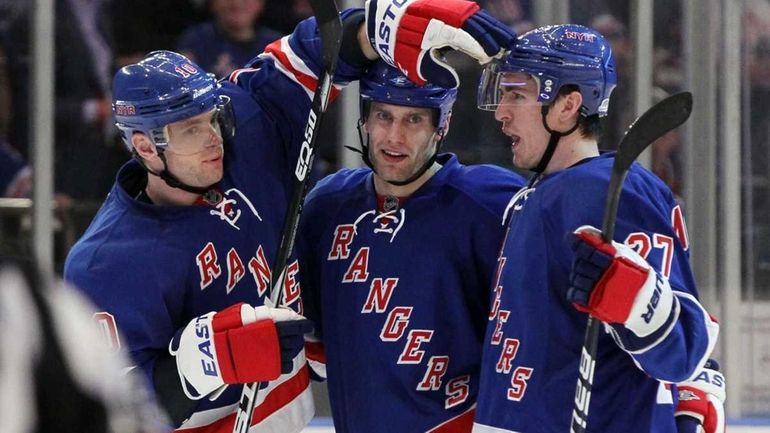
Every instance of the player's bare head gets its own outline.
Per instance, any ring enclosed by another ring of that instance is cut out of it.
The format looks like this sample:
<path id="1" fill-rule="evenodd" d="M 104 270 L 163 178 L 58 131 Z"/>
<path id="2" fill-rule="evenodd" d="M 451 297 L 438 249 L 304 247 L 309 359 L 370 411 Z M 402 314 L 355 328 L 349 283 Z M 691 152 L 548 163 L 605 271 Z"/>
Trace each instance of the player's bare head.
<path id="1" fill-rule="evenodd" d="M 373 64 L 361 82 L 359 131 L 364 161 L 377 173 L 390 183 L 397 185 L 405 185 L 419 178 L 434 162 L 442 141 L 448 131 L 452 108 L 457 96 L 457 90 L 440 87 L 429 83 L 423 86 L 416 85 L 399 71 L 380 61 Z M 392 163 L 397 163 L 399 159 L 410 160 L 416 164 L 413 170 L 407 170 L 396 178 L 386 175 L 383 170 L 378 170 L 379 161 L 393 159 Z M 383 152 L 382 158 L 374 152 Z M 391 144 L 382 144 L 389 139 Z"/>

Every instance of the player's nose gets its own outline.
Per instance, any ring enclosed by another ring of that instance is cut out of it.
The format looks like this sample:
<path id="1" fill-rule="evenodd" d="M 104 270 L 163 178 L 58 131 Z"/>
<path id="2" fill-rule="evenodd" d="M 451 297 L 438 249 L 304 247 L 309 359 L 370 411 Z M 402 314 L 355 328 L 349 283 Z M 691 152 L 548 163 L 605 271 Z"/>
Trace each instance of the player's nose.
<path id="1" fill-rule="evenodd" d="M 387 138 L 389 142 L 400 143 L 404 141 L 406 134 L 406 129 L 398 122 L 393 122 L 389 127 L 387 133 Z"/>
<path id="2" fill-rule="evenodd" d="M 509 122 L 512 118 L 512 110 L 507 105 L 501 104 L 496 107 L 494 114 L 496 120 L 500 122 Z"/>

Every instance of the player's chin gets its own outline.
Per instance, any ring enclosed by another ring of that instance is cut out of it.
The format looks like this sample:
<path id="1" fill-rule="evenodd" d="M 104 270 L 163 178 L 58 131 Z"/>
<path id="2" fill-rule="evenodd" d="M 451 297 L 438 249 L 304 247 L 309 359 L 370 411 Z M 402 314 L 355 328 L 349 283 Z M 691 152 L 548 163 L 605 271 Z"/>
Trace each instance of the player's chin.
<path id="1" fill-rule="evenodd" d="M 535 167 L 530 163 L 527 159 L 520 155 L 518 155 L 514 152 L 512 156 L 512 162 L 513 166 L 519 169 L 529 170 Z"/>
<path id="2" fill-rule="evenodd" d="M 208 186 L 216 183 L 222 180 L 223 176 L 223 169 L 220 165 L 219 169 L 213 168 L 205 173 L 201 176 L 201 181 L 203 187 Z"/>

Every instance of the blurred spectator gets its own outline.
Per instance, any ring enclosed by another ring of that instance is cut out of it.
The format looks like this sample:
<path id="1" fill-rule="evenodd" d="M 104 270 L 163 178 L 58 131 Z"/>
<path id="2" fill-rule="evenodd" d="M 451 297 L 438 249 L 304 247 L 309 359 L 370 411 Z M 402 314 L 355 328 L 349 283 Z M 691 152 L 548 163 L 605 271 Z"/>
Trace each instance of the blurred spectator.
<path id="1" fill-rule="evenodd" d="M 485 0 L 479 2 L 482 7 L 486 9 L 495 17 L 510 27 L 518 34 L 522 34 L 534 28 L 535 27 L 531 19 L 531 5 L 529 0 Z"/>
<path id="2" fill-rule="evenodd" d="M 682 169 L 681 152 L 680 153 L 682 137 L 679 129 L 675 129 L 670 131 L 655 141 L 652 146 L 652 164 L 651 171 L 667 184 L 679 202 L 681 202 L 682 192 L 682 177 L 683 173 Z"/>
<path id="3" fill-rule="evenodd" d="M 235 69 L 245 64 L 264 49 L 267 44 L 281 37 L 280 33 L 262 25 L 260 19 L 265 7 L 265 0 L 209 0 L 208 4 L 214 19 L 189 28 L 181 35 L 177 49 L 206 70 L 221 78 L 228 75 Z"/>
<path id="4" fill-rule="evenodd" d="M 28 9 L 31 4 L 29 1 L 9 0 L 0 0 L 0 37 L 4 37 L 8 30 L 9 25 L 13 22 Z"/>
<path id="5" fill-rule="evenodd" d="M 112 0 L 112 25 L 114 29 L 116 62 L 118 68 L 139 61 L 150 51 L 163 49 L 174 50 L 180 34 L 192 25 L 203 21 L 208 17 L 205 12 L 204 0 Z"/>
<path id="6" fill-rule="evenodd" d="M 743 20 L 744 28 L 744 33 L 748 47 L 755 47 L 761 38 L 770 36 L 770 2 L 767 0 L 744 0 L 744 4 L 743 8 L 744 12 Z"/>
<path id="7" fill-rule="evenodd" d="M 265 23 L 269 23 L 271 28 L 275 29 L 281 33 L 286 34 L 290 33 L 298 22 L 313 15 L 312 9 L 308 0 L 269 0 L 266 5 L 263 19 Z M 359 6 L 363 8 L 364 0 L 359 0 Z M 341 6 L 339 2 L 337 6 Z"/>
<path id="8" fill-rule="evenodd" d="M 670 188 L 678 202 L 682 203 L 683 183 L 683 157 L 682 152 L 683 132 L 681 128 L 675 128 L 652 143 L 651 150 L 651 171 L 657 175 Z M 659 87 L 653 87 L 653 103 L 657 103 L 671 95 Z"/>
<path id="9" fill-rule="evenodd" d="M 29 197 L 32 185 L 31 169 L 19 152 L 7 142 L 9 123 L 11 119 L 11 87 L 8 75 L 7 61 L 4 49 L 0 38 L 0 197 L 9 198 L 16 198 Z M 7 11 L 3 8 L 0 2 L 0 11 Z M 2 32 L 2 24 L 0 24 L 0 32 Z"/>
<path id="10" fill-rule="evenodd" d="M 770 152 L 767 147 L 770 140 L 770 35 L 757 36 L 754 46 L 749 48 L 748 65 L 750 109 L 748 113 L 750 125 L 751 159 L 751 169 L 754 176 L 758 179 L 764 179 L 767 185 L 768 173 L 768 166 L 770 162 Z M 766 200 L 767 195 L 763 193 L 754 195 L 765 204 L 765 208 L 759 211 L 765 214 L 770 205 Z"/>
<path id="11" fill-rule="evenodd" d="M 610 99 L 609 113 L 604 122 L 604 129 L 599 141 L 601 149 L 605 150 L 616 149 L 627 128 L 634 119 L 631 84 L 635 74 L 632 69 L 633 57 L 633 48 L 626 27 L 620 19 L 610 14 L 602 14 L 595 17 L 588 25 L 603 35 L 610 44 L 614 55 L 619 81 Z"/>
<path id="12" fill-rule="evenodd" d="M 455 66 L 461 84 L 458 89 L 458 97 L 452 111 L 453 125 L 462 125 L 452 129 L 452 133 L 447 136 L 441 150 L 456 153 L 459 160 L 465 164 L 489 163 L 512 169 L 512 157 L 509 139 L 500 132 L 500 127 L 493 117 L 477 108 L 477 89 L 475 84 L 479 81 L 482 66 L 469 57 L 451 51 L 447 56 L 448 62 Z"/>
<path id="13" fill-rule="evenodd" d="M 108 192 L 115 171 L 127 157 L 121 145 L 116 145 L 115 136 L 106 133 L 111 126 L 109 81 L 113 68 L 113 59 L 107 0 L 57 0 L 55 4 L 55 99 L 54 103 L 55 123 L 55 190 L 77 199 L 100 199 Z M 29 113 L 37 107 L 29 106 L 31 87 L 30 14 L 28 10 L 11 24 L 5 44 L 7 52 L 13 111 L 12 130 L 8 140 L 29 160 Z"/>
<path id="14" fill-rule="evenodd" d="M 0 140 L 0 197 L 7 198 L 20 198 L 29 197 L 31 193 L 32 183 L 32 172 L 31 168 L 24 160 L 19 153 L 3 140 Z"/>

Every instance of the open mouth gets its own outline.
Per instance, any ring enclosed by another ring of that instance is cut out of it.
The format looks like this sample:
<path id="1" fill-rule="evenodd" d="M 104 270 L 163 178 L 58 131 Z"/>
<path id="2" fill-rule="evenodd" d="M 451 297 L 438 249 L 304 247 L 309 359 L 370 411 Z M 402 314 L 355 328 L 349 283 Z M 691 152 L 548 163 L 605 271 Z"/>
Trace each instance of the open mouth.
<path id="1" fill-rule="evenodd" d="M 385 157 L 386 161 L 397 162 L 407 158 L 407 155 L 402 153 L 390 150 L 382 150 L 381 152 Z"/>

